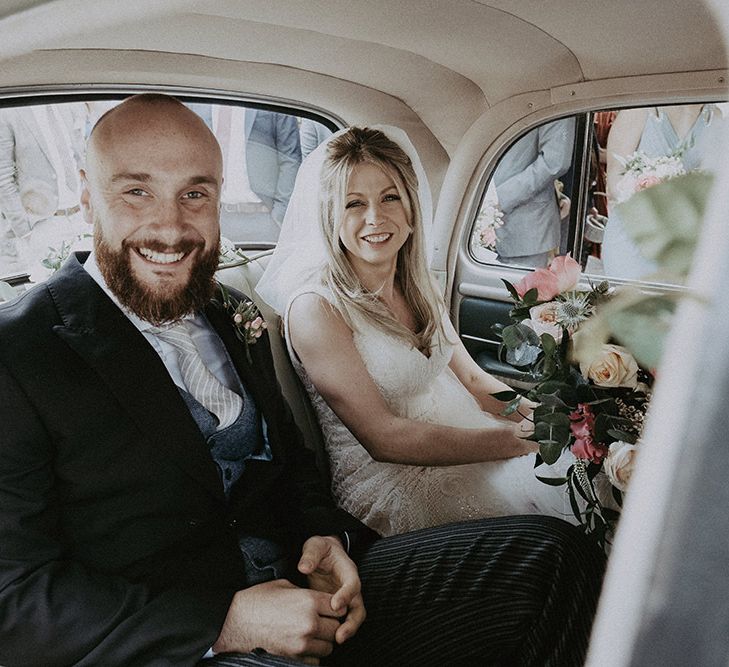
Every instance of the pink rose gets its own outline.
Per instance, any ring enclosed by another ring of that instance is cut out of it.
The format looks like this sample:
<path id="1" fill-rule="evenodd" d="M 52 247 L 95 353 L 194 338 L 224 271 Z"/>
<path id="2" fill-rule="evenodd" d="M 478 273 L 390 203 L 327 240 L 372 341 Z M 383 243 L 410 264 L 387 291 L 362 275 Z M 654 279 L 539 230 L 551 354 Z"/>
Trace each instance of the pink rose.
<path id="1" fill-rule="evenodd" d="M 538 299 L 541 301 L 548 301 L 554 298 L 559 293 L 559 283 L 556 275 L 547 269 L 538 269 L 525 275 L 514 287 L 521 298 L 531 289 L 537 288 L 538 292 Z"/>
<path id="2" fill-rule="evenodd" d="M 557 277 L 558 293 L 562 293 L 574 289 L 578 284 L 581 273 L 581 265 L 571 257 L 569 253 L 567 255 L 556 257 L 551 263 L 549 269 Z"/>
<path id="3" fill-rule="evenodd" d="M 575 411 L 571 412 L 569 416 L 571 421 L 570 428 L 571 432 L 575 438 L 575 442 L 571 445 L 570 450 L 577 458 L 589 460 L 596 463 L 600 463 L 606 455 L 608 450 L 603 444 L 595 442 L 593 438 L 595 418 L 589 405 L 588 404 L 580 403 Z"/>
<path id="4" fill-rule="evenodd" d="M 549 301 L 559 294 L 575 288 L 578 283 L 581 273 L 581 266 L 568 254 L 555 258 L 551 263 L 549 269 L 538 269 L 524 276 L 515 286 L 516 291 L 522 299 L 528 290 L 535 288 L 538 290 L 538 301 Z"/>
<path id="5" fill-rule="evenodd" d="M 570 450 L 576 458 L 588 460 L 594 463 L 600 463 L 605 457 L 607 453 L 607 448 L 603 445 L 599 443 L 595 443 L 590 436 L 585 438 L 576 438 L 575 442 L 571 445 Z"/>
<path id="6" fill-rule="evenodd" d="M 640 191 L 659 184 L 661 181 L 658 177 L 654 176 L 644 176 L 639 178 L 636 184 L 636 192 Z"/>

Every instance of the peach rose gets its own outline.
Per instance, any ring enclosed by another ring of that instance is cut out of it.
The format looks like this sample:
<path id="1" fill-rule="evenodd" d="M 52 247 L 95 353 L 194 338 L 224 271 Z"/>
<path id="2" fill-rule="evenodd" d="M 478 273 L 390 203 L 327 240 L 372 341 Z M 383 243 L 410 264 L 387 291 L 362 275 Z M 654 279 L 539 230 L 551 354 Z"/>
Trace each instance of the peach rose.
<path id="1" fill-rule="evenodd" d="M 638 446 L 621 441 L 617 441 L 612 443 L 609 447 L 608 453 L 604 461 L 604 470 L 612 484 L 621 491 L 625 491 L 633 471 Z"/>
<path id="2" fill-rule="evenodd" d="M 580 361 L 580 369 L 584 377 L 593 381 L 596 385 L 604 387 L 625 387 L 635 389 L 638 383 L 637 377 L 638 365 L 635 359 L 624 347 L 610 344 L 605 344 L 595 356 L 588 361 Z"/>

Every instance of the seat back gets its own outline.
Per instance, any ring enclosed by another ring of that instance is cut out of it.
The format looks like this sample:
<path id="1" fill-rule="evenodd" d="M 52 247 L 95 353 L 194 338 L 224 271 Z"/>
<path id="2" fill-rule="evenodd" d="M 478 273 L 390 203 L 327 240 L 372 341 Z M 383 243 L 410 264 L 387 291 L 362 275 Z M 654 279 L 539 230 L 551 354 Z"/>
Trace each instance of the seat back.
<path id="1" fill-rule="evenodd" d="M 238 265 L 234 262 L 228 265 L 223 265 L 216 275 L 218 281 L 243 293 L 253 299 L 267 324 L 276 374 L 284 396 L 292 411 L 296 423 L 303 435 L 306 446 L 315 453 L 317 464 L 325 480 L 330 481 L 330 474 L 328 460 L 320 427 L 316 415 L 310 402 L 307 393 L 291 363 L 283 335 L 282 319 L 256 294 L 255 288 L 265 269 L 273 250 L 249 254 L 249 263 Z"/>

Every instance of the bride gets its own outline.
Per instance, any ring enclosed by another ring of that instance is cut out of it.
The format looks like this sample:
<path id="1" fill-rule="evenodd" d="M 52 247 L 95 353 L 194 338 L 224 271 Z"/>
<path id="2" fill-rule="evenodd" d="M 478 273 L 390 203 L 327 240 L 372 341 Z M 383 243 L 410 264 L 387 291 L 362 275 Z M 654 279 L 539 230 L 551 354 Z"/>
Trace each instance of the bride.
<path id="1" fill-rule="evenodd" d="M 289 354 L 319 417 L 330 463 L 333 493 L 339 505 L 384 536 L 463 519 L 526 513 L 550 514 L 570 518 L 563 490 L 540 483 L 534 473 L 536 443 L 525 439 L 531 432 L 529 404 L 508 419 L 497 415 L 504 405 L 490 395 L 509 388 L 482 370 L 470 357 L 449 320 L 447 309 L 428 273 L 424 238 L 431 221 L 430 193 L 422 165 L 406 134 L 396 128 L 351 128 L 336 133 L 314 151 L 302 165 L 274 256 L 256 290 L 282 317 Z"/>

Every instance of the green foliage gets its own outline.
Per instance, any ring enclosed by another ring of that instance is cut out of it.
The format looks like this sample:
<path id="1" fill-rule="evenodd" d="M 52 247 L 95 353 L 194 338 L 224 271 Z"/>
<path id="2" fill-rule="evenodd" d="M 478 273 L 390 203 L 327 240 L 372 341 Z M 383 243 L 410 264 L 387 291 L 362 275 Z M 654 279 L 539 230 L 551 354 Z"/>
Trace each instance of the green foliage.
<path id="1" fill-rule="evenodd" d="M 504 327 L 501 333 L 502 337 L 503 347 L 506 351 L 506 362 L 516 367 L 523 367 L 533 365 L 541 353 L 540 342 L 539 338 L 533 330 L 524 324 L 518 323 Z"/>

